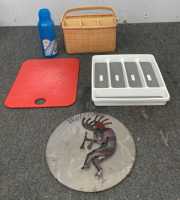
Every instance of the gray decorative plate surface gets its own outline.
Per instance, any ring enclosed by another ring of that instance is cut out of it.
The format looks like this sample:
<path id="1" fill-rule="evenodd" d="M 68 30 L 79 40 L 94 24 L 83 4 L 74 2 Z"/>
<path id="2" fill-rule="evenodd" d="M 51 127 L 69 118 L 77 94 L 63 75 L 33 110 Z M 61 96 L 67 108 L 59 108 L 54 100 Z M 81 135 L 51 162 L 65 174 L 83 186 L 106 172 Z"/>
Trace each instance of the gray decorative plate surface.
<path id="1" fill-rule="evenodd" d="M 55 178 L 63 184 L 72 189 L 85 192 L 96 192 L 108 189 L 120 183 L 130 172 L 135 160 L 135 146 L 133 138 L 127 128 L 118 120 L 108 115 L 100 113 L 89 112 L 76 115 L 62 122 L 53 132 L 50 137 L 47 145 L 46 154 L 47 162 L 50 170 Z"/>

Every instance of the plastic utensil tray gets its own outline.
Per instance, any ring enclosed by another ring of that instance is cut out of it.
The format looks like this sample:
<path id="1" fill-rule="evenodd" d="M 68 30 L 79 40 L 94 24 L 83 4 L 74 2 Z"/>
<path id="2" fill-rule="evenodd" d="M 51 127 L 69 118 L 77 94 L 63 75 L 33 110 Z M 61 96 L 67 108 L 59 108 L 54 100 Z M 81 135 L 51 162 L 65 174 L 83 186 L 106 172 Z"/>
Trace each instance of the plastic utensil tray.
<path id="1" fill-rule="evenodd" d="M 92 61 L 92 99 L 96 106 L 100 106 L 137 105 L 165 105 L 167 101 L 169 101 L 170 97 L 159 68 L 153 55 L 146 54 L 142 55 L 134 54 L 124 55 L 107 55 L 93 56 Z"/>

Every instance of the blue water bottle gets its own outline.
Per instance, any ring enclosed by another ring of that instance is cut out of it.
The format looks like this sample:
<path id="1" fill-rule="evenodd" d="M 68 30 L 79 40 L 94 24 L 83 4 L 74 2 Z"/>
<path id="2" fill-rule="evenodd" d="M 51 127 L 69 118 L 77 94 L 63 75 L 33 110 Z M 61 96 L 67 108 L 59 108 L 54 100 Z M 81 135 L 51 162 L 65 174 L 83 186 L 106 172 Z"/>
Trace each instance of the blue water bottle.
<path id="1" fill-rule="evenodd" d="M 39 11 L 39 19 L 38 26 L 40 38 L 41 45 L 42 51 L 43 56 L 46 57 L 50 58 L 56 56 L 58 52 L 57 48 L 57 44 L 55 30 L 54 23 L 52 19 L 51 20 L 51 15 L 49 10 L 47 9 L 42 9 L 40 10 Z"/>

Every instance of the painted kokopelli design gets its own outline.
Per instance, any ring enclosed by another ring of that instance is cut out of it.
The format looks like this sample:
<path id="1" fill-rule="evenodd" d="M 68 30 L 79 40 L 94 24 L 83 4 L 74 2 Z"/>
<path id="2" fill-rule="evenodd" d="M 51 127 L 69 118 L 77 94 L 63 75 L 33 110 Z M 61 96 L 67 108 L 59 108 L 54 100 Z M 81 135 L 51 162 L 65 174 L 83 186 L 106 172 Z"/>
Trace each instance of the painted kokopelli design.
<path id="1" fill-rule="evenodd" d="M 97 121 L 98 116 L 97 114 L 95 118 L 92 122 L 91 120 L 90 122 L 91 118 L 87 119 L 86 123 L 85 121 L 85 117 L 82 121 L 82 124 L 84 128 L 90 131 L 93 131 L 94 135 L 95 136 L 91 139 L 87 138 L 87 131 L 85 134 L 84 140 L 80 148 L 83 149 L 84 149 L 84 145 L 86 141 L 90 141 L 89 145 L 86 147 L 89 149 L 91 149 L 94 142 L 100 142 L 101 144 L 102 145 L 98 148 L 87 154 L 84 164 L 82 168 L 82 169 L 86 169 L 90 168 L 90 165 L 92 162 L 97 169 L 98 170 L 96 174 L 95 175 L 96 178 L 101 178 L 102 176 L 103 170 L 101 166 L 100 165 L 100 161 L 109 157 L 115 152 L 116 146 L 116 136 L 114 132 L 111 128 L 106 128 L 105 125 L 109 124 L 113 124 L 110 122 L 103 123 L 108 120 L 110 119 L 105 119 L 101 121 L 102 118 L 104 118 L 104 116 L 100 116 L 98 120 Z"/>

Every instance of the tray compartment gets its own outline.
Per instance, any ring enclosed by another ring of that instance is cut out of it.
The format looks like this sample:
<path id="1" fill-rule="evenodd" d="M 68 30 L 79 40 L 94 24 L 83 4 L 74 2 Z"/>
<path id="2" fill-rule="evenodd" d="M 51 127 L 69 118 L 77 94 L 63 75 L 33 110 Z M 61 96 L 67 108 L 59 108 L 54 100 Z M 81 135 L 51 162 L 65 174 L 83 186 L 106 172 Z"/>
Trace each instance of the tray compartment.
<path id="1" fill-rule="evenodd" d="M 160 87 L 157 79 L 151 64 L 150 62 L 140 62 L 140 65 L 144 75 L 146 82 L 148 87 Z"/>
<path id="2" fill-rule="evenodd" d="M 108 80 L 107 64 L 108 63 L 95 63 L 95 88 L 107 88 L 109 87 Z"/>
<path id="3" fill-rule="evenodd" d="M 111 81 L 111 86 L 114 88 L 125 88 L 125 82 L 123 74 L 123 70 L 122 65 L 120 62 L 111 62 L 109 63 L 110 67 L 110 71 Z"/>
<path id="4" fill-rule="evenodd" d="M 113 89 L 105 88 L 98 88 L 94 90 L 93 91 L 93 96 L 96 98 L 139 98 L 159 98 L 166 97 L 167 95 L 166 90 L 163 88 L 149 88 L 148 90 L 145 88 L 135 88 L 137 89 L 132 88 L 128 88 L 128 90 L 125 88 L 111 88 Z"/>
<path id="5" fill-rule="evenodd" d="M 135 88 L 142 87 L 142 85 L 140 77 L 137 66 L 135 62 L 125 62 L 124 65 L 125 63 L 125 67 L 128 79 L 129 85 L 131 87 Z"/>

